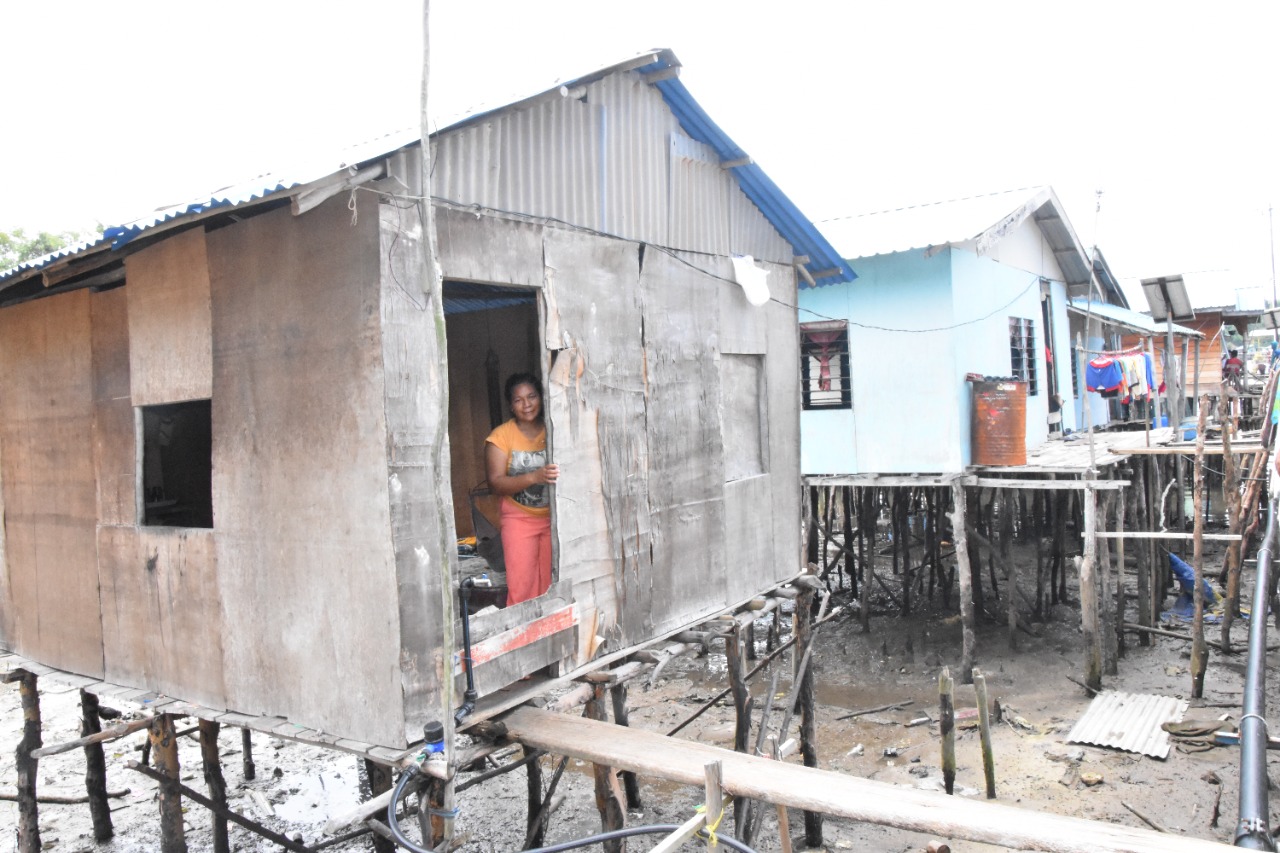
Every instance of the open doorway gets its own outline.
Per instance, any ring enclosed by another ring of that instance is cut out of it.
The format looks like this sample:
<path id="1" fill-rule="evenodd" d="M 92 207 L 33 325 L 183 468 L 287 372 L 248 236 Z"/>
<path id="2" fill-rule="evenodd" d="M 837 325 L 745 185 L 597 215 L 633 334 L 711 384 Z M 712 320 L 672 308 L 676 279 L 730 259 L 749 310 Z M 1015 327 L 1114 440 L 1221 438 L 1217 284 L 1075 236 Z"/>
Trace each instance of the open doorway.
<path id="1" fill-rule="evenodd" d="M 444 296 L 450 392 L 449 429 L 455 526 L 460 541 L 459 582 L 486 574 L 492 586 L 480 586 L 473 593 L 475 605 L 506 605 L 507 586 L 499 532 L 501 499 L 487 490 L 485 466 L 485 439 L 493 429 L 512 417 L 504 393 L 504 384 L 511 374 L 530 373 L 540 377 L 542 360 L 536 292 L 530 289 L 445 281 Z"/>

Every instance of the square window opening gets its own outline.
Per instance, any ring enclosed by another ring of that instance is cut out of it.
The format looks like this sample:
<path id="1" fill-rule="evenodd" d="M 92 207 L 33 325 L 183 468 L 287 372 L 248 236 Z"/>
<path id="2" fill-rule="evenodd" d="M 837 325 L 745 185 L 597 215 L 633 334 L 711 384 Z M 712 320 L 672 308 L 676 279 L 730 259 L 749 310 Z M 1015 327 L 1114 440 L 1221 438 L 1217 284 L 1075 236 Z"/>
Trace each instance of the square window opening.
<path id="1" fill-rule="evenodd" d="M 840 321 L 815 323 L 801 324 L 801 353 L 802 405 L 805 410 L 852 409 L 848 324 Z"/>
<path id="2" fill-rule="evenodd" d="M 1033 320 L 1023 318 L 1009 317 L 1011 372 L 1013 378 L 1027 383 L 1027 397 L 1038 395 L 1038 385 L 1035 330 Z"/>
<path id="3" fill-rule="evenodd" d="M 142 467 L 142 524 L 148 526 L 213 528 L 211 401 L 205 399 L 178 403 L 141 407 Z"/>

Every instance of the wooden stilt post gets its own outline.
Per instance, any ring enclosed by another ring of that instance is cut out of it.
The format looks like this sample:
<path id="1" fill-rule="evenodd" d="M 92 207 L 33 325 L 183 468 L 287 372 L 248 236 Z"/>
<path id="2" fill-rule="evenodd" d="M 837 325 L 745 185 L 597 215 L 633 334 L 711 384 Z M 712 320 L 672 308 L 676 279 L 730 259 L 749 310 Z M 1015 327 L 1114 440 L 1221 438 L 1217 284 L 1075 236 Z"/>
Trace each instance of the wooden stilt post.
<path id="1" fill-rule="evenodd" d="M 361 759 L 364 777 L 367 781 L 368 793 L 370 800 L 390 790 L 393 784 L 392 774 L 389 769 L 366 758 Z M 373 850 L 377 853 L 395 853 L 397 847 L 394 842 L 379 835 L 375 834 L 371 836 Z"/>
<path id="2" fill-rule="evenodd" d="M 857 592 L 857 585 L 854 565 L 850 557 L 853 552 L 853 536 L 854 524 L 851 493 L 852 487 L 845 486 L 840 489 L 843 519 L 843 535 L 845 551 L 840 560 L 849 577 L 850 593 L 856 596 Z M 843 575 L 837 575 L 841 586 L 843 585 Z"/>
<path id="3" fill-rule="evenodd" d="M 1150 550 L 1147 543 L 1136 543 L 1137 556 L 1138 624 L 1151 627 L 1151 583 Z M 1151 529 L 1150 521 L 1146 511 L 1146 463 L 1141 459 L 1137 459 L 1133 466 L 1133 481 L 1130 489 L 1136 526 L 1138 530 Z M 1139 644 L 1145 647 L 1151 644 L 1150 636 L 1144 632 L 1139 633 Z"/>
<path id="4" fill-rule="evenodd" d="M 614 720 L 617 725 L 629 727 L 628 689 L 625 682 L 620 682 L 610 687 L 614 716 Z M 629 810 L 638 810 L 642 808 L 636 774 L 628 770 L 620 773 L 626 798 L 626 805 Z"/>
<path id="5" fill-rule="evenodd" d="M 1017 650 L 1017 574 L 1015 561 L 1011 558 L 1010 553 L 1014 531 L 1012 498 L 1010 489 L 1001 489 L 999 493 L 1000 531 L 1000 552 L 1007 570 L 1006 593 L 1008 639 L 1010 650 Z"/>
<path id="6" fill-rule="evenodd" d="M 803 672 L 795 672 L 800 679 L 796 689 L 797 702 L 800 712 L 800 747 L 804 765 L 810 767 L 818 767 L 817 736 L 817 719 L 812 666 L 803 666 L 803 652 L 810 647 L 813 630 L 813 607 L 815 590 L 813 586 L 805 585 L 795 602 L 796 670 L 803 668 Z M 806 842 L 809 847 L 820 847 L 823 843 L 823 814 L 816 812 L 804 811 Z M 787 734 L 784 730 L 779 737 L 784 740 Z"/>
<path id="7" fill-rule="evenodd" d="M 220 726 L 217 722 L 201 719 L 198 724 L 199 730 L 203 772 L 210 800 L 222 807 L 226 808 L 226 785 L 222 770 L 218 744 Z M 213 845 L 215 853 L 229 853 L 228 824 L 226 819 L 213 813 Z"/>
<path id="8" fill-rule="evenodd" d="M 187 849 L 182 814 L 181 795 L 174 786 L 161 785 L 158 795 L 160 810 L 160 848 L 163 853 L 186 853 Z M 157 770 L 176 783 L 180 780 L 179 756 L 173 716 L 168 714 L 158 714 L 153 719 L 150 729 L 150 741 Z"/>
<path id="9" fill-rule="evenodd" d="M 114 832 L 107 795 L 106 771 L 104 751 L 101 743 L 85 744 L 86 770 L 86 789 L 94 832 L 95 840 L 101 842 L 112 839 Z M 89 737 L 101 732 L 98 696 L 82 689 L 80 695 L 82 715 L 81 737 Z"/>
<path id="10" fill-rule="evenodd" d="M 1226 604 L 1224 608 L 1221 629 L 1221 646 L 1225 654 L 1230 648 L 1230 633 L 1233 621 L 1239 607 L 1240 596 L 1241 542 L 1232 542 L 1228 545 L 1226 559 Z M 1234 455 L 1232 451 L 1230 430 L 1224 429 L 1222 433 L 1223 451 L 1223 487 L 1229 523 L 1229 533 L 1242 533 L 1241 516 L 1241 498 L 1239 488 L 1239 478 Z M 1219 406 L 1220 421 L 1226 421 L 1227 408 Z"/>
<path id="11" fill-rule="evenodd" d="M 1083 491 L 1083 524 L 1084 530 L 1083 557 L 1077 559 L 1082 628 L 1086 661 L 1085 682 L 1089 688 L 1096 691 L 1101 689 L 1102 667 L 1101 637 L 1098 622 L 1099 616 L 1095 573 L 1097 558 L 1096 519 L 1097 511 L 1097 491 L 1087 486 Z"/>
<path id="12" fill-rule="evenodd" d="M 1112 585 L 1114 579 L 1111 558 L 1111 542 L 1103 539 L 1099 544 L 1099 554 L 1097 578 L 1097 586 L 1099 594 L 1098 603 L 1100 614 L 1099 628 L 1101 633 L 1103 672 L 1107 675 L 1117 675 L 1118 671 Z M 1098 512 L 1104 527 L 1109 515 L 1114 496 L 1110 491 L 1102 495 L 1101 506 Z"/>
<path id="13" fill-rule="evenodd" d="M 23 736 L 16 747 L 15 762 L 17 777 L 18 822 L 17 829 L 17 853 L 39 853 L 42 849 L 39 827 L 37 792 L 38 759 L 32 757 L 30 752 L 43 746 L 41 735 L 41 719 L 37 675 L 24 671 L 15 671 L 6 680 L 18 680 L 23 718 Z"/>
<path id="14" fill-rule="evenodd" d="M 939 678 L 939 705 L 941 744 L 941 757 L 944 787 L 947 794 L 953 794 L 956 768 L 955 761 L 954 714 L 953 693 L 953 680 L 948 667 L 944 667 Z"/>
<path id="15" fill-rule="evenodd" d="M 1192 643 L 1190 672 L 1192 680 L 1191 698 L 1202 698 L 1205 673 L 1207 668 L 1208 653 L 1204 636 L 1203 551 L 1204 505 L 1205 496 L 1203 459 L 1204 455 L 1206 418 L 1209 405 L 1207 395 L 1200 400 L 1193 484 L 1194 523 L 1193 546 L 1194 587 L 1193 595 L 1194 611 L 1192 626 Z"/>
<path id="16" fill-rule="evenodd" d="M 622 829 L 625 825 L 626 813 L 623 794 L 620 789 L 616 775 L 611 767 L 594 763 L 593 770 L 596 803 L 601 816 L 602 831 L 607 832 Z M 605 703 L 606 686 L 602 684 L 594 684 L 592 698 L 586 703 L 583 716 L 590 720 L 607 721 L 608 716 Z M 622 853 L 625 849 L 624 841 L 620 839 L 606 842 L 602 845 L 606 853 Z"/>
<path id="17" fill-rule="evenodd" d="M 736 622 L 733 627 L 725 636 L 727 671 L 735 709 L 735 725 L 734 748 L 737 752 L 747 753 L 749 749 L 752 708 L 752 700 L 746 680 L 746 670 L 742 648 L 742 635 Z M 735 797 L 733 805 L 735 836 L 741 838 L 745 830 L 746 798 Z M 796 602 L 796 618 L 798 623 L 803 595 Z M 797 655 L 801 647 L 797 644 Z M 766 701 L 773 701 L 771 696 Z"/>
<path id="18" fill-rule="evenodd" d="M 862 634 L 869 633 L 871 585 L 873 576 L 876 547 L 875 533 L 876 529 L 876 521 L 873 502 L 874 489 L 862 488 L 860 492 L 861 515 L 860 528 L 861 533 L 860 554 L 861 573 L 860 584 L 860 617 Z"/>
<path id="19" fill-rule="evenodd" d="M 807 516 L 806 561 L 815 564 L 819 563 L 819 532 L 818 528 L 819 510 L 819 491 L 817 487 L 810 487 L 808 491 L 809 503 L 809 511 Z"/>
<path id="20" fill-rule="evenodd" d="M 252 736 L 251 732 L 248 728 L 241 728 L 242 755 L 242 778 L 246 781 L 251 781 L 255 779 L 256 773 L 256 767 L 253 758 Z"/>
<path id="21" fill-rule="evenodd" d="M 986 799 L 996 799 L 996 792 L 994 762 L 991 740 L 990 729 L 989 709 L 985 677 L 979 670 L 975 669 L 974 676 L 975 694 L 978 708 L 981 750 L 982 754 L 986 787 Z"/>
<path id="22" fill-rule="evenodd" d="M 526 836 L 528 840 L 525 849 L 544 847 L 545 832 L 540 817 L 543 797 L 541 760 L 536 758 L 526 764 L 527 800 Z M 532 753 L 538 751 L 526 746 L 522 748 L 526 758 Z"/>
<path id="23" fill-rule="evenodd" d="M 956 552 L 962 631 L 962 650 L 961 677 L 962 683 L 971 683 L 974 663 L 974 606 L 972 590 L 972 578 L 966 530 L 967 513 L 965 487 L 956 479 L 951 486 L 953 505 L 952 523 Z"/>
<path id="24" fill-rule="evenodd" d="M 706 764 L 704 768 L 705 775 L 704 788 L 705 812 L 705 825 L 709 828 L 719 826 L 723 819 L 722 766 L 721 761 L 713 761 Z M 708 850 L 714 849 L 708 839 Z M 734 831 L 741 834 L 741 827 Z"/>
<path id="25" fill-rule="evenodd" d="M 1117 657 L 1122 658 L 1125 654 L 1125 645 L 1123 625 L 1126 620 L 1126 597 L 1125 586 L 1127 557 L 1124 537 L 1127 496 L 1126 492 L 1122 492 L 1116 501 L 1116 532 L 1122 536 L 1116 540 L 1117 557 L 1116 562 L 1114 620 L 1115 645 Z"/>

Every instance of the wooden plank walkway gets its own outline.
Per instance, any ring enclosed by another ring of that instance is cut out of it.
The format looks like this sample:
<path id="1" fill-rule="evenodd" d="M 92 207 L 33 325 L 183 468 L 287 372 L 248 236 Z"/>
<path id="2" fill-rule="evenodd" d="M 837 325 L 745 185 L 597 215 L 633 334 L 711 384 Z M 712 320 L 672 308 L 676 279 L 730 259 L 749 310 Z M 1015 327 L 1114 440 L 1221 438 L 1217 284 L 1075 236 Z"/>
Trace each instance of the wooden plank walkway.
<path id="1" fill-rule="evenodd" d="M 998 845 L 1017 850 L 1036 850 L 1057 853 L 1185 853 L 1235 850 L 1228 845 L 1136 828 L 1022 809 L 1007 805 L 912 789 L 824 770 L 770 760 L 654 733 L 524 706 L 501 717 L 510 737 L 530 746 L 649 776 L 702 787 L 706 763 L 721 761 L 723 792 L 849 819 L 921 832 L 950 840 L 961 839 Z"/>

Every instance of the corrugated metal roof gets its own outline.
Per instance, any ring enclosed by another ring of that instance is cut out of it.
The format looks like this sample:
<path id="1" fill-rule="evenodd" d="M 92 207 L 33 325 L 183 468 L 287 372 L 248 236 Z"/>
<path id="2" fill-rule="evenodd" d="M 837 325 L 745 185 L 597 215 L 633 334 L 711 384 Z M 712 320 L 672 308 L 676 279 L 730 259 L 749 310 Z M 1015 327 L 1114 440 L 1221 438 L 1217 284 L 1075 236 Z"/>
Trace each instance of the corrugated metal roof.
<path id="1" fill-rule="evenodd" d="M 1081 314 L 1092 313 L 1104 319 L 1126 327 L 1131 330 L 1144 334 L 1152 334 L 1163 335 L 1166 331 L 1166 325 L 1155 321 L 1148 315 L 1115 305 L 1079 298 L 1070 299 L 1069 309 Z M 1200 332 L 1175 323 L 1173 329 L 1174 334 L 1194 337 L 1204 337 Z"/>
<path id="2" fill-rule="evenodd" d="M 1053 190 L 1044 186 L 1025 188 L 828 220 L 821 222 L 824 231 L 845 257 L 852 259 L 941 246 L 969 246 L 982 255 L 1027 219 L 1032 218 L 1049 244 L 1068 285 L 1081 286 L 1091 282 L 1091 262 L 1077 239 Z"/>
<path id="3" fill-rule="evenodd" d="M 1043 187 L 1032 187 L 861 214 L 822 221 L 823 231 L 846 258 L 857 258 L 963 243 L 974 240 L 1028 202 L 1045 192 Z"/>
<path id="4" fill-rule="evenodd" d="M 118 249 L 142 234 L 172 222 L 213 210 L 255 203 L 327 177 L 351 166 L 389 154 L 418 140 L 417 131 L 405 131 L 385 136 L 345 150 L 338 157 L 313 158 L 279 174 L 267 174 L 192 201 L 167 207 L 125 225 L 108 227 L 102 240 L 66 248 L 0 273 L 0 287 L 8 280 L 42 268 L 58 260 L 92 250 Z M 808 255 L 807 269 L 822 285 L 850 280 L 856 277 L 850 266 L 816 228 L 753 162 L 729 169 L 744 192 L 799 255 Z M 714 148 L 721 161 L 750 159 L 706 114 L 676 76 L 654 83 L 688 135 Z M 671 50 L 655 50 L 575 79 L 516 102 L 470 114 L 437 130 L 432 136 L 466 127 L 500 111 L 514 109 L 621 71 L 634 70 L 647 74 L 679 69 L 680 63 Z"/>
<path id="5" fill-rule="evenodd" d="M 1067 742 L 1110 747 L 1162 759 L 1166 758 L 1170 750 L 1170 735 L 1161 728 L 1164 723 L 1180 721 L 1188 706 L 1187 701 L 1172 697 L 1105 691 L 1096 697 L 1068 735 Z"/>

